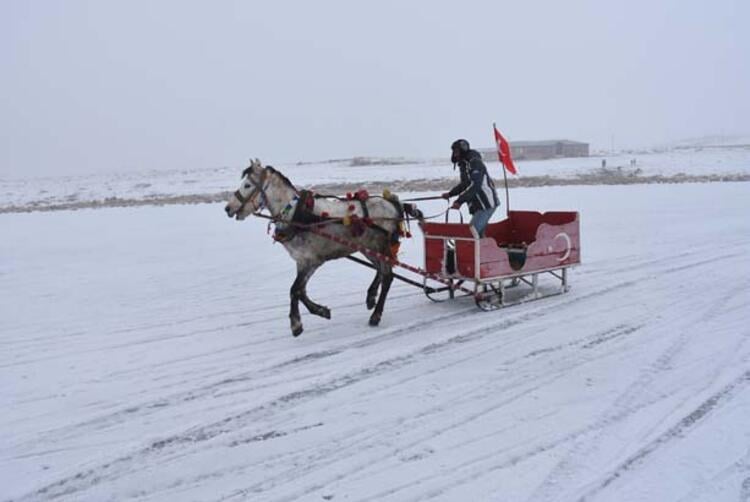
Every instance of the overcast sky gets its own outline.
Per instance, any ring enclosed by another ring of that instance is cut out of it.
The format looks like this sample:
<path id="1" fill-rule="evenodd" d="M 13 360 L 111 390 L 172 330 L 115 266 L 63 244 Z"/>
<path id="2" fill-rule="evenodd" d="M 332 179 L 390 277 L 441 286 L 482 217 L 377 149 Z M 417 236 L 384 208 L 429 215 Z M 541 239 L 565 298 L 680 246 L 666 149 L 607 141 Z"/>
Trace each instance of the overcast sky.
<path id="1" fill-rule="evenodd" d="M 200 1 L 0 1 L 0 177 L 18 177 L 103 171 L 241 166 L 252 155 L 271 163 L 363 155 L 447 156 L 451 141 L 464 136 L 475 146 L 491 146 L 493 120 L 510 140 L 565 138 L 589 142 L 596 148 L 645 146 L 702 135 L 750 134 L 750 0 L 507 1 Z"/>

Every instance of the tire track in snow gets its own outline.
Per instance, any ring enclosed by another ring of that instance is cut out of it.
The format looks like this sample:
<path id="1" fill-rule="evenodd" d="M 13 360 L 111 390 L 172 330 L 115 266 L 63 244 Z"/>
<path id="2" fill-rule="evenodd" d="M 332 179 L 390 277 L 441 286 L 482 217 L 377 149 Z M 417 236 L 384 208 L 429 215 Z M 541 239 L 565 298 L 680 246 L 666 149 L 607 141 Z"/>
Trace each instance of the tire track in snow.
<path id="1" fill-rule="evenodd" d="M 445 495 L 447 491 L 463 484 L 471 483 L 496 471 L 510 467 L 570 442 L 597 432 L 601 433 L 605 430 L 623 421 L 643 409 L 658 403 L 672 394 L 666 392 L 654 396 L 650 399 L 633 407 L 620 410 L 619 414 L 607 416 L 585 427 L 567 434 L 562 437 L 532 447 L 503 460 L 498 464 L 494 458 L 500 456 L 505 452 L 498 452 L 483 456 L 457 466 L 451 466 L 451 470 L 439 473 L 392 488 L 374 495 L 364 500 L 380 500 L 388 496 L 393 495 L 406 488 L 417 486 L 428 480 L 437 480 L 450 479 L 439 488 L 431 488 L 421 496 L 410 497 L 411 500 L 426 500 Z M 690 414 L 687 419 L 682 419 L 684 423 L 693 423 L 699 418 L 703 416 L 713 403 L 710 399 L 708 406 L 705 402 L 698 410 Z M 457 472 L 463 469 L 469 470 L 484 462 L 491 463 L 489 467 L 479 471 L 474 471 L 459 479 L 452 477 Z M 746 384 L 750 377 L 749 371 L 732 384 Z M 680 437 L 682 429 L 669 437 Z M 539 500 L 532 495 L 532 500 Z M 725 396 L 721 391 L 718 395 Z"/>
<path id="2" fill-rule="evenodd" d="M 716 251 L 716 247 L 715 243 L 709 243 L 704 245 L 697 245 L 691 246 L 689 250 L 684 251 L 674 254 L 666 255 L 659 255 L 655 258 L 645 258 L 641 255 L 636 255 L 629 259 L 624 260 L 619 258 L 617 262 L 602 262 L 603 268 L 587 266 L 575 273 L 582 277 L 598 276 L 604 274 L 609 275 L 616 273 L 630 272 L 658 265 L 666 264 L 671 265 L 677 260 L 699 256 L 710 255 Z M 746 254 L 749 241 L 741 241 L 737 242 L 722 243 L 722 250 L 725 254 L 731 250 L 738 249 L 729 256 L 740 256 Z"/>
<path id="3" fill-rule="evenodd" d="M 461 481 L 469 484 L 487 474 L 503 468 L 515 466 L 519 462 L 527 460 L 570 442 L 597 432 L 601 433 L 605 430 L 622 422 L 646 408 L 659 403 L 671 396 L 671 392 L 663 392 L 656 395 L 647 401 L 623 410 L 618 414 L 607 417 L 583 429 L 566 436 L 561 439 L 540 445 L 532 449 L 513 456 L 510 462 L 494 465 L 495 458 L 504 452 L 500 452 L 488 456 L 483 460 L 492 461 L 493 465 L 488 469 L 478 474 L 470 475 Z M 378 493 L 369 498 L 362 500 L 380 500 L 393 495 L 405 489 L 414 487 L 425 483 L 426 479 L 419 479 Z M 427 478 L 432 480 L 439 480 L 445 477 L 449 478 L 459 466 L 454 466 L 450 472 L 444 472 Z M 330 485 L 358 471 L 356 469 L 341 476 L 337 476 L 323 484 Z M 417 498 L 414 500 L 425 500 L 437 496 L 445 495 L 440 491 L 433 491 L 427 496 Z M 455 488 L 459 482 L 452 478 L 444 487 L 449 488 Z M 557 377 L 565 374 L 566 370 L 551 374 L 550 381 L 554 381 Z M 369 459 L 370 462 L 388 459 L 392 456 L 388 454 L 381 459 Z M 311 492 L 301 492 L 295 496 L 311 495 Z M 490 439 L 490 435 L 474 441 L 482 441 Z M 279 500 L 292 500 L 296 497 L 279 498 Z M 604 332 L 602 337 L 606 340 L 611 337 Z M 419 440 L 409 446 L 415 446 L 424 440 Z M 474 465 L 473 461 L 465 465 L 467 468 Z M 537 351 L 537 355 L 549 352 L 545 351 Z M 469 444 L 473 441 L 465 441 L 463 447 Z M 293 474 L 287 481 L 294 479 Z M 589 361 L 580 361 L 581 365 Z M 434 437 L 426 438 L 427 442 Z M 460 408 L 460 403 L 457 403 L 456 407 Z M 578 366 L 574 364 L 571 368 Z M 595 343 L 591 346 L 599 345 Z M 447 454 L 444 450 L 442 454 Z"/>
<path id="4" fill-rule="evenodd" d="M 370 501 L 381 500 L 386 497 L 393 495 L 404 489 L 421 485 L 434 480 L 443 481 L 437 487 L 430 487 L 421 495 L 410 497 L 412 501 L 422 501 L 445 495 L 447 491 L 463 485 L 474 483 L 479 479 L 490 475 L 495 472 L 516 466 L 521 463 L 548 452 L 577 439 L 602 430 L 621 422 L 645 408 L 655 404 L 669 395 L 661 394 L 637 407 L 625 410 L 619 415 L 611 416 L 552 439 L 534 444 L 530 447 L 520 449 L 515 446 L 505 450 L 479 456 L 460 464 L 450 466 L 450 470 L 432 474 L 425 477 L 373 495 L 365 500 Z"/>
<path id="5" fill-rule="evenodd" d="M 372 344 L 356 341 L 348 346 L 339 349 L 317 352 L 292 358 L 270 367 L 244 372 L 240 374 L 222 378 L 215 382 L 193 389 L 139 403 L 132 403 L 114 412 L 45 432 L 42 436 L 34 436 L 33 444 L 45 444 L 45 451 L 35 451 L 33 455 L 41 455 L 52 450 L 52 444 L 79 435 L 81 429 L 85 429 L 102 431 L 132 421 L 137 417 L 144 419 L 171 409 L 179 404 L 194 401 L 203 397 L 221 394 L 220 390 L 230 385 L 259 380 L 275 375 L 286 368 L 327 358 L 354 347 L 367 346 Z M 427 323 L 414 322 L 405 326 L 401 325 L 389 331 L 390 339 L 412 331 L 421 326 L 435 325 L 452 318 L 459 318 L 472 309 L 465 309 L 434 317 Z M 274 387 L 278 382 L 262 383 L 262 382 L 238 392 L 246 393 Z M 296 379 L 301 383 L 311 379 L 310 375 L 305 375 Z M 53 448 L 64 452 L 66 448 Z M 284 383 L 289 384 L 289 380 L 285 379 Z M 235 394 L 225 392 L 224 395 Z"/>
<path id="6" fill-rule="evenodd" d="M 726 479 L 736 473 L 742 476 L 750 472 L 750 450 L 745 455 L 715 475 L 705 483 L 690 490 L 687 494 L 680 498 L 678 502 L 694 502 L 702 493 L 712 491 L 721 482 L 725 482 Z M 750 476 L 740 483 L 739 494 L 739 502 L 750 502 Z M 711 500 L 703 496 L 702 500 Z"/>
<path id="7" fill-rule="evenodd" d="M 526 374 L 522 368 L 512 367 L 510 372 L 514 379 L 509 381 L 506 386 L 491 391 L 494 395 L 505 390 L 513 390 L 524 389 L 515 398 L 499 405 L 495 405 L 453 426 L 440 430 L 438 434 L 454 428 L 464 426 L 470 421 L 492 412 L 533 391 L 555 381 L 575 368 L 589 363 L 595 360 L 618 354 L 620 349 L 612 349 L 606 353 L 584 358 L 572 352 L 565 358 L 551 361 L 552 366 L 547 370 L 541 382 L 533 380 L 534 375 Z M 636 332 L 647 325 L 643 324 L 638 326 L 621 325 L 566 343 L 543 349 L 532 351 L 524 355 L 501 363 L 524 361 L 528 359 L 550 355 L 564 349 L 594 349 L 607 342 Z M 592 431 L 607 427 L 622 420 L 639 411 L 642 407 L 635 409 L 629 409 L 617 416 L 595 423 L 588 427 L 571 435 L 534 448 L 516 457 L 506 467 L 548 451 Z M 375 500 L 392 495 L 404 489 L 413 487 L 423 483 L 425 479 L 413 481 L 377 494 L 363 500 Z M 495 435 L 502 434 L 503 430 L 484 437 L 480 437 L 470 441 L 463 441 L 462 446 L 486 440 Z M 489 456 L 493 458 L 508 452 L 500 451 Z M 427 479 L 440 479 L 444 474 L 433 476 L 427 476 Z M 531 387 L 522 388 L 530 380 L 535 384 Z M 526 365 L 532 370 L 536 367 L 532 362 Z M 471 401 L 473 397 L 467 395 L 467 400 Z M 562 368 L 557 368 L 561 363 L 565 364 Z M 455 406 L 460 409 L 460 401 Z M 423 440 L 418 440 L 412 447 Z M 434 436 L 426 439 L 435 439 Z"/>
<path id="8" fill-rule="evenodd" d="M 624 475 L 642 464 L 646 458 L 665 445 L 682 436 L 698 425 L 701 421 L 718 407 L 730 400 L 746 386 L 750 384 L 750 369 L 727 385 L 722 389 L 711 396 L 690 413 L 682 418 L 677 424 L 648 444 L 619 465 L 603 480 L 594 488 L 589 491 L 578 500 L 585 501 L 598 494 Z"/>
<path id="9" fill-rule="evenodd" d="M 531 313 L 526 313 L 513 320 L 506 320 L 463 333 L 442 342 L 430 344 L 411 354 L 383 361 L 354 373 L 341 376 L 333 380 L 282 396 L 278 399 L 209 425 L 196 428 L 155 442 L 141 450 L 68 477 L 46 486 L 35 492 L 36 496 L 54 497 L 58 495 L 75 493 L 86 489 L 90 480 L 96 483 L 108 479 L 116 479 L 120 473 L 127 474 L 132 464 L 141 461 L 144 457 L 182 445 L 203 442 L 232 431 L 227 426 L 232 425 L 234 429 L 243 428 L 264 413 L 295 405 L 299 402 L 315 398 L 357 383 L 362 380 L 408 365 L 417 356 L 427 356 L 458 343 L 464 343 L 482 335 L 492 334 L 498 329 L 505 329 L 538 317 Z M 598 296 L 594 292 L 586 298 Z M 23 497 L 18 500 L 28 499 Z"/>
<path id="10" fill-rule="evenodd" d="M 347 478 L 377 463 L 410 454 L 415 448 L 448 432 L 465 426 L 472 421 L 477 420 L 502 408 L 555 381 L 575 367 L 589 363 L 593 360 L 611 355 L 614 351 L 603 355 L 595 355 L 582 361 L 572 354 L 563 360 L 567 364 L 563 368 L 548 372 L 543 379 L 531 380 L 528 374 L 514 374 L 514 379 L 506 382 L 502 387 L 491 391 L 494 395 L 502 391 L 511 391 L 512 395 L 501 401 L 462 418 L 436 430 L 428 426 L 430 433 L 423 433 L 425 420 L 432 419 L 437 415 L 447 413 L 443 402 L 411 419 L 399 420 L 390 427 L 381 427 L 363 438 L 358 436 L 345 447 L 337 442 L 334 456 L 328 451 L 319 451 L 319 445 L 312 446 L 308 451 L 295 451 L 290 458 L 280 459 L 285 464 L 294 466 L 225 497 L 220 500 L 244 499 L 301 478 L 316 471 L 326 472 L 335 465 L 343 462 L 348 464 L 347 470 L 328 474 L 329 478 L 323 483 L 317 483 L 289 496 L 276 498 L 275 500 L 303 500 L 309 498 L 317 490 Z M 395 435 L 402 437 L 414 431 L 423 434 L 395 451 L 390 450 L 363 461 L 357 458 L 365 451 L 381 449 L 383 440 L 388 442 L 388 437 Z M 474 354 L 446 365 L 432 368 L 428 373 L 437 372 L 485 354 Z M 473 394 L 463 394 L 463 401 L 475 402 L 479 393 L 491 392 L 484 389 Z M 427 373 L 422 373 L 389 385 L 399 386 L 414 378 L 423 378 Z M 492 434 L 461 443 L 465 446 L 473 442 L 485 441 L 496 434 Z M 550 353 L 545 351 L 538 351 L 528 357 L 541 357 Z M 579 346 L 594 339 L 594 335 L 579 340 Z M 455 409 L 461 409 L 462 401 L 450 402 Z M 379 500 L 384 492 L 362 500 Z M 613 330 L 606 330 L 603 336 L 611 340 Z M 514 361 L 525 361 L 525 356 Z M 622 330 L 625 334 L 631 330 Z M 393 489 L 391 494 L 399 490 Z"/>
<path id="11" fill-rule="evenodd" d="M 660 354 L 658 358 L 645 369 L 641 371 L 639 375 L 613 402 L 602 415 L 619 415 L 622 410 L 631 408 L 643 395 L 645 390 L 649 388 L 659 375 L 670 368 L 672 362 L 686 346 L 690 339 L 701 334 L 691 329 L 686 329 Z M 530 500 L 545 500 L 554 499 L 560 492 L 559 485 L 573 477 L 578 468 L 575 459 L 589 457 L 597 447 L 602 435 L 605 431 L 601 430 L 599 434 L 587 440 L 588 446 L 579 445 L 567 453 L 565 459 L 561 460 L 531 496 Z M 717 317 L 721 314 L 721 307 L 725 305 L 729 299 L 748 288 L 750 281 L 746 280 L 736 285 L 711 303 L 692 325 L 700 325 Z M 709 380 L 703 388 L 708 388 L 713 380 Z"/>
<path id="12" fill-rule="evenodd" d="M 533 387 L 528 387 L 527 382 L 533 380 L 533 376 L 517 371 L 521 368 L 512 368 L 515 379 L 508 382 L 505 388 L 495 389 L 491 391 L 495 396 L 499 391 L 506 390 L 519 391 L 515 397 L 499 405 L 495 405 L 464 420 L 442 429 L 429 437 L 419 439 L 413 443 L 408 445 L 407 450 L 423 442 L 433 439 L 438 435 L 448 431 L 465 425 L 470 421 L 492 412 L 548 383 L 554 382 L 558 377 L 567 373 L 573 368 L 591 362 L 591 358 L 583 360 L 576 358 L 562 370 L 552 373 L 548 373 L 544 382 L 534 382 Z M 642 326 L 635 326 L 621 325 L 565 344 L 561 344 L 554 347 L 530 352 L 523 356 L 510 360 L 511 362 L 524 361 L 530 358 L 551 354 L 564 348 L 583 347 L 590 349 L 610 340 L 636 332 Z M 375 460 L 380 461 L 387 460 L 400 452 L 388 453 L 381 458 L 368 460 L 367 464 L 356 465 L 345 473 L 336 475 L 333 479 L 328 479 L 327 484 L 334 483 L 366 467 Z M 336 463 L 338 460 L 332 460 L 327 463 L 322 461 L 327 455 L 321 454 L 312 459 L 307 459 L 297 462 L 290 459 L 290 463 L 306 465 L 310 463 L 325 471 L 327 465 Z M 299 480 L 301 473 L 298 467 L 274 480 L 278 485 L 294 480 Z M 288 498 L 281 498 L 278 500 L 291 500 L 312 495 L 310 491 L 305 491 Z M 260 484 L 236 495 L 238 497 L 260 489 Z M 404 435 L 404 423 L 399 423 L 399 437 Z M 452 407 L 461 409 L 461 402 L 451 402 Z M 465 396 L 468 401 L 475 400 L 477 396 Z M 354 454 L 361 452 L 362 447 L 358 444 Z M 376 500 L 385 494 L 381 493 L 371 499 Z M 337 459 L 341 458 L 342 451 L 337 451 Z M 533 369 L 533 362 L 526 365 Z M 629 410 L 628 415 L 635 412 L 635 410 Z M 399 381 L 396 385 L 401 385 L 404 381 Z M 437 408 L 443 412 L 442 405 Z M 476 441 L 483 440 L 488 438 L 480 438 Z M 378 445 L 370 445 L 370 449 Z M 572 353 L 569 358 L 574 359 Z M 409 483 L 409 487 L 416 483 Z M 611 353 L 615 353 L 614 349 Z"/>
<path id="13" fill-rule="evenodd" d="M 740 502 L 750 502 L 750 476 L 743 481 L 741 488 L 740 495 Z"/>
<path id="14" fill-rule="evenodd" d="M 230 385 L 258 380 L 275 375 L 282 370 L 335 356 L 349 349 L 366 347 L 379 342 L 375 341 L 368 342 L 356 341 L 339 348 L 314 352 L 294 357 L 271 366 L 257 370 L 253 370 L 222 378 L 217 381 L 187 391 L 183 391 L 138 403 L 130 403 L 126 406 L 114 412 L 87 420 L 74 423 L 61 428 L 53 429 L 44 435 L 51 441 L 64 437 L 69 434 L 76 435 L 82 428 L 87 429 L 92 428 L 101 429 L 114 426 L 132 419 L 137 412 L 143 417 L 162 411 L 163 408 L 173 406 L 182 402 L 189 402 L 203 397 L 215 395 L 218 390 Z M 434 317 L 427 323 L 416 321 L 405 326 L 401 325 L 391 330 L 385 335 L 390 339 L 412 332 L 419 327 L 427 327 L 464 316 L 470 309 L 466 309 Z M 261 384 L 244 391 L 248 392 L 268 387 Z M 45 442 L 43 437 L 34 440 Z M 224 351 L 236 350 L 235 346 Z M 305 376 L 299 380 L 304 381 L 309 377 Z"/>
<path id="15" fill-rule="evenodd" d="M 603 423 L 608 427 L 615 424 L 628 417 L 647 406 L 654 404 L 669 396 L 669 394 L 661 394 L 657 399 L 635 407 L 626 408 L 622 410 L 611 419 L 608 419 Z M 529 355 L 534 355 L 559 350 L 563 346 L 557 346 L 536 351 Z M 614 338 L 614 333 L 610 334 L 606 331 L 602 335 L 601 342 L 606 341 L 610 337 Z M 594 427 L 593 429 L 583 431 L 575 436 L 577 438 L 579 435 L 588 434 L 593 430 L 600 430 L 605 427 Z M 623 335 L 632 332 L 638 327 L 623 327 Z M 599 342 L 595 340 L 590 342 L 583 344 L 589 348 L 596 346 Z M 683 270 L 686 268 L 682 266 L 672 268 L 676 270 Z M 543 451 L 547 451 L 548 448 L 544 448 Z M 386 495 L 384 492 L 378 495 Z M 379 497 L 373 497 L 374 500 Z M 731 295 L 730 291 L 727 296 Z M 409 486 L 413 485 L 410 482 Z M 615 329 L 614 332 L 619 331 Z"/>
<path id="16" fill-rule="evenodd" d="M 597 292 L 589 295 L 587 296 L 594 296 L 598 295 L 598 292 Z M 508 327 L 514 324 L 516 323 L 514 323 L 506 325 L 508 326 Z M 531 315 L 529 315 L 525 317 L 534 317 Z M 460 337 L 458 338 L 467 338 L 464 336 Z M 570 303 L 570 300 L 569 302 L 566 303 Z M 574 300 L 577 301 L 579 300 Z M 452 316 L 447 316 L 450 317 Z M 573 301 L 572 299 L 571 301 Z M 458 313 L 457 315 L 459 315 Z"/>
<path id="17" fill-rule="evenodd" d="M 502 329 L 506 329 L 526 321 L 546 315 L 543 304 L 539 308 L 519 316 L 515 319 L 490 324 L 478 330 L 472 330 L 444 341 L 428 345 L 413 353 L 385 360 L 355 372 L 343 375 L 318 385 L 290 393 L 270 402 L 211 424 L 189 430 L 182 434 L 169 437 L 153 443 L 146 448 L 61 480 L 37 491 L 37 495 L 52 495 L 60 490 L 67 491 L 72 488 L 74 492 L 86 488 L 87 479 L 115 478 L 117 473 L 122 471 L 120 467 L 157 452 L 184 444 L 206 441 L 235 429 L 244 427 L 258 413 L 289 406 L 306 400 L 313 399 L 359 382 L 405 366 L 418 358 L 428 356 L 436 351 L 457 343 L 465 343 Z M 608 285 L 596 291 L 555 302 L 557 307 L 561 308 L 609 293 L 645 280 L 654 279 L 650 273 L 647 277 L 631 279 Z M 697 268 L 707 264 L 715 265 L 718 259 L 726 259 L 739 255 L 735 253 L 704 260 L 700 260 L 663 270 L 661 274 Z M 457 313 L 446 316 L 451 318 L 465 313 Z"/>

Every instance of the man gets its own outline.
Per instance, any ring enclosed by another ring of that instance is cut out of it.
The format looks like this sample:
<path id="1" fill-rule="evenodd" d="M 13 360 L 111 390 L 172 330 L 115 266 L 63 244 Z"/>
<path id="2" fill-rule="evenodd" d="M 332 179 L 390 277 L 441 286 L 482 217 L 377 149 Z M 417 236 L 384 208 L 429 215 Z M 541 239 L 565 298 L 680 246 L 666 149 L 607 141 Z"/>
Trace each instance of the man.
<path id="1" fill-rule="evenodd" d="M 493 181 L 489 175 L 479 152 L 471 149 L 467 139 L 458 139 L 451 145 L 452 153 L 451 159 L 454 164 L 458 164 L 460 171 L 460 183 L 448 192 L 441 195 L 445 199 L 458 195 L 458 197 L 451 207 L 458 210 L 463 203 L 468 203 L 472 218 L 470 223 L 479 237 L 483 237 L 485 229 L 493 213 L 500 204 Z"/>

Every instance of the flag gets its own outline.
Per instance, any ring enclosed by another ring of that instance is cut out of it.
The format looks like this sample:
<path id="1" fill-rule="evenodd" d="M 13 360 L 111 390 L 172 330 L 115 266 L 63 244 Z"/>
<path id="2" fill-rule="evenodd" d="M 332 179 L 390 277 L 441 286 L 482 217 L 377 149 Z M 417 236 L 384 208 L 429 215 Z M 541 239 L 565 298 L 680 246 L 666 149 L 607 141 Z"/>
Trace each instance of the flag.
<path id="1" fill-rule="evenodd" d="M 494 134 L 499 160 L 508 171 L 513 174 L 517 174 L 517 171 L 512 159 L 511 154 L 510 145 L 493 123 Z"/>

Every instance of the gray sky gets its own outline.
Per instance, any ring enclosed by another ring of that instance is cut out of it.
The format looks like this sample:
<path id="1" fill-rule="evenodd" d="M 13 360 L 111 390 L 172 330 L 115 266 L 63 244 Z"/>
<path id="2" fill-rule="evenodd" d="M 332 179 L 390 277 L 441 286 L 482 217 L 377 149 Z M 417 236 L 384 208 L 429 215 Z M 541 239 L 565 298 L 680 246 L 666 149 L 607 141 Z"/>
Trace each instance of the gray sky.
<path id="1" fill-rule="evenodd" d="M 494 120 L 510 140 L 565 138 L 590 142 L 594 148 L 609 148 L 613 135 L 616 148 L 645 146 L 711 134 L 749 134 L 750 125 L 750 4 L 749 0 L 511 1 L 215 1 L 0 1 L 0 178 L 119 170 L 193 168 L 241 165 L 252 155 L 271 163 L 362 155 L 447 156 L 451 140 L 464 136 L 476 146 L 492 145 L 491 125 Z"/>

